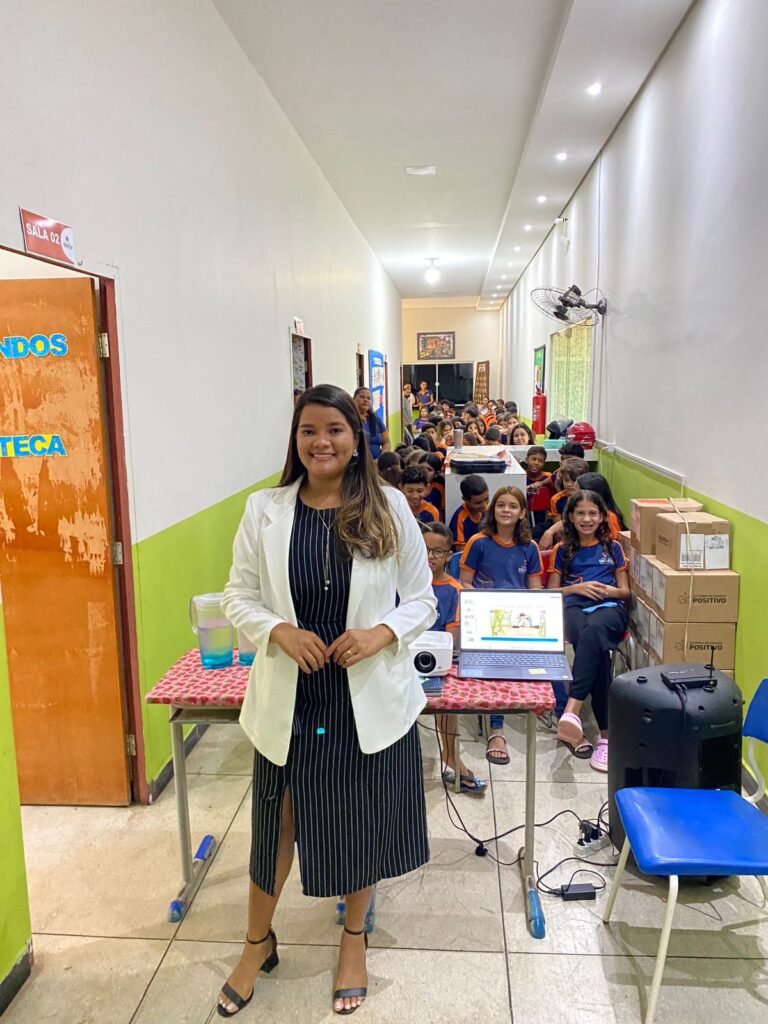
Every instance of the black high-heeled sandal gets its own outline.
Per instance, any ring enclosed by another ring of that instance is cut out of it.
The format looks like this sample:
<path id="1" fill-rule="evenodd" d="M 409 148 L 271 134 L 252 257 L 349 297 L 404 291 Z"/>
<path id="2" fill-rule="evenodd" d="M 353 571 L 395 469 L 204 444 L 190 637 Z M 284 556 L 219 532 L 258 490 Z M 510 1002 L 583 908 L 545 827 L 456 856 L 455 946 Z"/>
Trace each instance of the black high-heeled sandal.
<path id="1" fill-rule="evenodd" d="M 362 1005 L 367 995 L 367 988 L 355 988 L 353 989 L 343 989 L 334 991 L 333 998 L 333 1003 L 339 999 L 360 997 L 363 1001 L 357 1006 L 349 1009 L 333 1010 L 336 1015 L 348 1015 L 352 1013 Z M 344 925 L 344 931 L 351 935 L 356 936 L 364 934 L 365 948 L 368 949 L 368 937 L 365 928 L 359 931 L 352 931 Z"/>
<path id="2" fill-rule="evenodd" d="M 224 983 L 221 989 L 222 994 L 226 996 L 237 1008 L 232 1011 L 227 1010 L 221 1003 L 217 1003 L 217 1009 L 220 1016 L 227 1018 L 232 1017 L 242 1010 L 251 1002 L 255 989 L 255 984 L 249 996 L 245 998 L 235 991 L 228 983 Z M 246 942 L 252 945 L 259 945 L 272 937 L 272 951 L 263 962 L 259 970 L 268 975 L 279 963 L 276 935 L 271 928 L 268 933 L 260 940 L 251 940 L 246 933 Z"/>

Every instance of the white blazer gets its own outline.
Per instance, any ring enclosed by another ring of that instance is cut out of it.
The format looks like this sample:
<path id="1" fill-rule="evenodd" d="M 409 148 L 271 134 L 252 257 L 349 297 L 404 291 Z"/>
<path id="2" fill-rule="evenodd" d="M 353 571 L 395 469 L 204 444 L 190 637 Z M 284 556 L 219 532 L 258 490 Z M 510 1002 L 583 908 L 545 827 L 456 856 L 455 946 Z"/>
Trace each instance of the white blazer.
<path id="1" fill-rule="evenodd" d="M 435 621 L 437 607 L 421 531 L 403 495 L 395 488 L 384 486 L 398 536 L 398 553 L 384 559 L 353 558 L 347 616 L 347 628 L 365 629 L 384 623 L 392 629 L 398 641 L 346 670 L 360 747 L 364 753 L 373 753 L 390 746 L 405 735 L 427 703 L 407 646 Z M 289 547 L 300 481 L 286 487 L 260 490 L 248 497 L 244 515 L 234 541 L 233 562 L 223 604 L 226 617 L 258 647 L 239 721 L 254 746 L 275 765 L 287 763 L 297 686 L 298 665 L 275 644 L 267 642 L 272 629 L 281 622 L 297 625 L 289 581 Z"/>

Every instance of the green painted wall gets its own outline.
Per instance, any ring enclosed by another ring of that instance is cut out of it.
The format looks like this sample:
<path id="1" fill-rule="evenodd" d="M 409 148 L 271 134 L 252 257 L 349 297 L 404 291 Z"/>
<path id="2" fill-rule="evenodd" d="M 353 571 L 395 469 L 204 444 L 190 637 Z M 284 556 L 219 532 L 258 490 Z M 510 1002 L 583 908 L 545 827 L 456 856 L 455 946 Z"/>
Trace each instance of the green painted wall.
<path id="1" fill-rule="evenodd" d="M 0 895 L 0 981 L 6 978 L 14 965 L 23 955 L 31 935 L 31 928 L 21 824 L 19 794 L 6 653 L 2 604 L 0 600 Z"/>
<path id="2" fill-rule="evenodd" d="M 616 454 L 600 450 L 599 469 L 608 480 L 616 500 L 628 523 L 631 497 L 690 497 L 702 502 L 707 512 L 728 519 L 732 524 L 732 544 L 731 567 L 740 574 L 740 602 L 736 641 L 735 679 L 748 702 L 762 679 L 768 675 L 768 631 L 765 626 L 768 615 L 768 593 L 765 588 L 768 577 L 768 524 L 738 511 L 719 500 L 678 485 L 668 479 Z M 768 751 L 763 747 L 759 752 L 761 768 L 768 774 Z"/>
<path id="3" fill-rule="evenodd" d="M 243 513 L 247 496 L 255 490 L 276 485 L 280 474 L 276 474 L 134 545 L 133 558 L 136 599 L 137 633 L 141 692 L 143 697 L 180 656 L 197 643 L 189 623 L 188 610 L 190 596 L 200 593 L 220 591 L 226 582 L 230 568 L 234 536 Z M 143 719 L 147 779 L 155 779 L 171 757 L 170 734 L 167 708 L 143 704 Z"/>

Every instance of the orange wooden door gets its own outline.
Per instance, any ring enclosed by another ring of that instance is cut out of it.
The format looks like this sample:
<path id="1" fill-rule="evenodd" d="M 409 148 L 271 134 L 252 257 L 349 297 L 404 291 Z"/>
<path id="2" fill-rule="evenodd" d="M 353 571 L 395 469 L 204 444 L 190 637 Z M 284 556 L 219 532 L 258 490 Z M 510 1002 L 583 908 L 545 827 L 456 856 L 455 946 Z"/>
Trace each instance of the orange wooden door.
<path id="1" fill-rule="evenodd" d="M 94 286 L 89 278 L 0 281 L 0 583 L 3 595 L 13 717 L 22 803 L 46 804 L 123 804 L 130 802 L 116 596 L 111 555 L 111 505 L 97 342 Z"/>

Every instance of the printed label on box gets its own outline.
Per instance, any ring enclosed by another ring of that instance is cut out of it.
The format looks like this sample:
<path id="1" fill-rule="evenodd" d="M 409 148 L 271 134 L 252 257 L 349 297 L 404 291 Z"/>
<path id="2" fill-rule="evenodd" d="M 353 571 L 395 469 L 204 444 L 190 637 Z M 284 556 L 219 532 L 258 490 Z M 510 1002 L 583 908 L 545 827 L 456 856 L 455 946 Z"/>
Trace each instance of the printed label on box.
<path id="1" fill-rule="evenodd" d="M 656 615 L 651 615 L 650 645 L 659 659 L 663 656 L 664 642 L 664 623 Z"/>
<path id="2" fill-rule="evenodd" d="M 679 565 L 680 569 L 705 569 L 705 534 L 690 533 L 692 534 L 681 534 L 680 540 Z"/>
<path id="3" fill-rule="evenodd" d="M 705 545 L 704 546 L 705 562 L 707 570 L 724 569 L 729 569 L 730 565 L 729 538 L 729 534 L 713 534 L 704 536 Z"/>
<path id="4" fill-rule="evenodd" d="M 659 569 L 654 567 L 653 572 L 653 586 L 652 599 L 657 606 L 662 609 L 665 607 L 666 593 L 666 579 L 664 575 Z"/>

